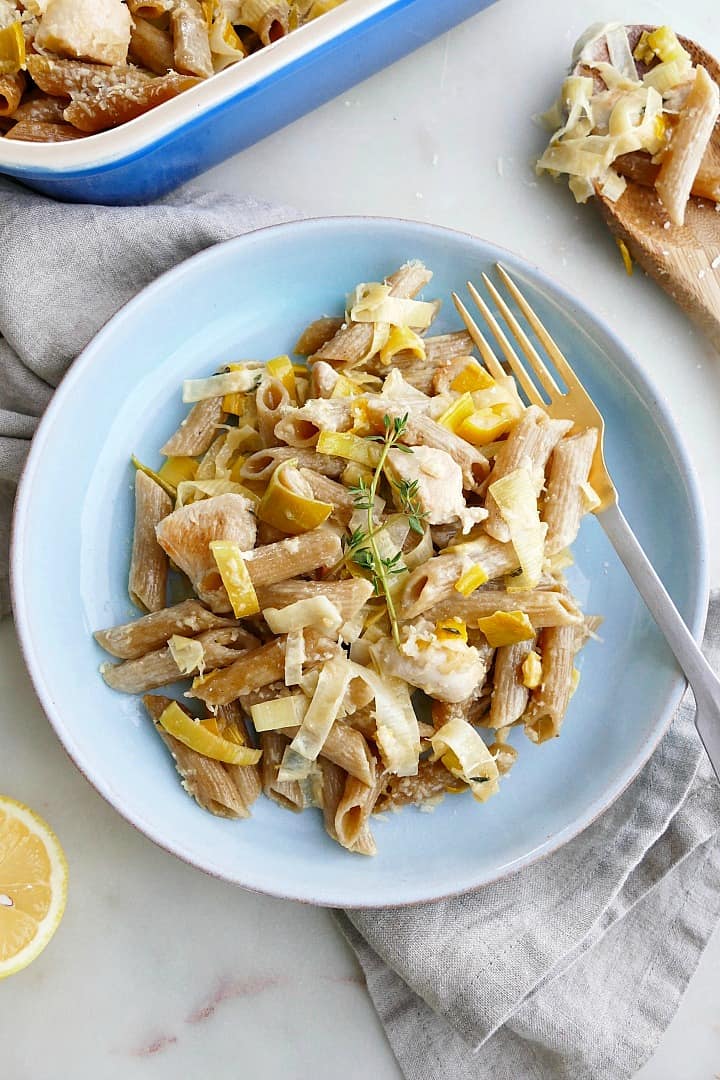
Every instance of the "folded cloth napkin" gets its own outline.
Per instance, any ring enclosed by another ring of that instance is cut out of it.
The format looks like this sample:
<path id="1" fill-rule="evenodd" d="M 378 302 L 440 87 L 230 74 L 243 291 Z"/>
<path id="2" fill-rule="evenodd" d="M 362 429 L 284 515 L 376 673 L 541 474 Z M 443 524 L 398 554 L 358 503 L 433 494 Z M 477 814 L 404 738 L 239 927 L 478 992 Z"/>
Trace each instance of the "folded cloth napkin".
<path id="1" fill-rule="evenodd" d="M 539 863 L 472 894 L 408 909 L 338 913 L 338 921 L 365 969 L 368 987 L 402 1069 L 410 1080 L 584 1080 L 610 1080 L 630 1076 L 649 1054 L 671 1017 L 720 913 L 720 790 L 701 751 L 694 728 L 692 699 L 686 699 L 654 757 L 614 806 L 571 843 Z M 102 325 L 127 300 L 162 271 L 216 241 L 298 215 L 251 199 L 184 193 L 147 207 L 119 208 L 61 205 L 0 180 L 0 515 L 2 611 L 7 611 L 7 533 L 13 490 L 38 419 L 70 362 Z M 720 663 L 720 593 L 711 603 L 705 648 L 713 665 Z"/>

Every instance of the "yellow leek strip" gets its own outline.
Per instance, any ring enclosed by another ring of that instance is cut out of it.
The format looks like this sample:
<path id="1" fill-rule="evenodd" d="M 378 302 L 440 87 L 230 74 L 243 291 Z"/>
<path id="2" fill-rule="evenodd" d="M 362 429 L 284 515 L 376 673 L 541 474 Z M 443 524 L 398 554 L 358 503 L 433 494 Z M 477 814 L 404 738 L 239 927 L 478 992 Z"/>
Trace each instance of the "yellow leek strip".
<path id="1" fill-rule="evenodd" d="M 378 351 L 388 338 L 391 325 L 412 327 L 417 330 L 426 329 L 430 326 L 437 312 L 437 306 L 433 303 L 391 296 L 390 286 L 376 282 L 359 284 L 348 297 L 348 312 L 349 320 L 357 322 L 386 324 L 385 341 L 377 345 Z"/>
<path id="2" fill-rule="evenodd" d="M 382 451 L 380 445 L 348 432 L 343 433 L 328 431 L 324 431 L 320 433 L 316 447 L 318 453 L 339 457 L 356 463 L 367 468 L 375 468 L 378 463 Z"/>
<path id="3" fill-rule="evenodd" d="M 26 57 L 25 40 L 21 23 L 18 19 L 0 30 L 0 76 L 7 76 L 14 75 L 26 68 Z"/>
<path id="4" fill-rule="evenodd" d="M 175 634 L 168 639 L 168 648 L 179 670 L 182 675 L 190 675 L 196 672 L 200 675 L 204 674 L 205 659 L 203 646 L 201 642 L 186 636 Z"/>
<path id="5" fill-rule="evenodd" d="M 455 377 L 450 384 L 450 390 L 460 393 L 472 392 L 489 389 L 494 385 L 495 381 L 476 359 L 469 357 L 467 363 Z"/>
<path id="6" fill-rule="evenodd" d="M 257 507 L 256 513 L 258 518 L 280 531 L 295 535 L 310 531 L 326 521 L 333 509 L 332 504 L 320 501 L 300 494 L 287 485 L 284 477 L 288 469 L 297 467 L 298 463 L 297 459 L 290 459 L 279 464 L 274 470 L 264 494 Z"/>
<path id="7" fill-rule="evenodd" d="M 643 31 L 634 53 L 635 58 L 650 64 L 655 54 L 664 62 L 681 62 L 687 67 L 691 66 L 692 61 L 690 56 L 680 43 L 674 31 L 668 25 L 663 25 L 651 32 Z"/>
<path id="8" fill-rule="evenodd" d="M 296 400 L 296 393 L 295 372 L 289 356 L 285 355 L 281 355 L 268 361 L 266 365 L 266 369 L 271 376 L 278 379 L 284 386 L 293 401 Z"/>
<path id="9" fill-rule="evenodd" d="M 457 431 L 457 435 L 476 446 L 483 446 L 496 440 L 511 430 L 517 421 L 517 415 L 509 403 L 501 402 L 475 411 L 462 421 Z"/>
<path id="10" fill-rule="evenodd" d="M 461 640 L 467 644 L 468 638 L 467 629 L 465 621 L 457 617 L 449 617 L 437 622 L 435 628 L 435 634 L 438 641 L 457 640 Z"/>
<path id="11" fill-rule="evenodd" d="M 419 360 L 424 360 L 426 356 L 425 343 L 421 337 L 407 326 L 400 326 L 392 325 L 387 340 L 380 350 L 380 360 L 383 365 L 389 365 L 396 354 L 402 351 L 411 351 Z"/>
<path id="12" fill-rule="evenodd" d="M 230 541 L 214 540 L 209 545 L 232 606 L 235 617 L 240 618 L 255 614 L 260 611 L 260 605 L 241 551 L 238 545 Z"/>
<path id="13" fill-rule="evenodd" d="M 331 394 L 331 398 L 353 397 L 361 392 L 361 388 L 349 378 L 341 373 L 338 373 L 337 380 L 334 385 Z"/>
<path id="14" fill-rule="evenodd" d="M 239 392 L 223 395 L 222 407 L 223 411 L 238 416 L 243 416 L 246 410 L 246 403 L 247 397 L 245 393 Z"/>
<path id="15" fill-rule="evenodd" d="M 454 585 L 455 590 L 465 597 L 469 596 L 476 589 L 488 581 L 488 574 L 480 564 L 475 564 L 463 572 Z"/>
<path id="16" fill-rule="evenodd" d="M 239 745 L 215 733 L 186 714 L 176 702 L 171 702 L 159 717 L 158 723 L 171 735 L 182 743 L 205 757 L 235 765 L 253 765 L 259 761 L 262 751 Z"/>
<path id="17" fill-rule="evenodd" d="M 490 647 L 494 648 L 515 644 L 535 637 L 535 631 L 526 612 L 519 611 L 507 612 L 497 611 L 492 615 L 477 620 L 476 626 L 485 636 Z"/>
<path id="18" fill-rule="evenodd" d="M 350 462 L 345 468 L 341 476 L 341 482 L 347 487 L 357 487 L 362 482 L 368 487 L 372 479 L 372 470 L 359 465 L 354 462 Z"/>
<path id="19" fill-rule="evenodd" d="M 531 589 L 536 587 L 541 577 L 544 559 L 544 545 L 547 525 L 540 521 L 534 480 L 528 468 L 519 468 L 496 480 L 488 489 L 495 500 L 501 516 L 508 528 L 511 542 L 514 548 L 523 573 L 514 583 L 514 587 Z"/>
<path id="20" fill-rule="evenodd" d="M 449 771 L 469 786 L 474 797 L 479 801 L 483 802 L 498 791 L 498 768 L 493 756 L 476 730 L 461 717 L 455 717 L 440 727 L 430 739 L 433 749 L 433 760 L 440 759 Z"/>
<path id="21" fill-rule="evenodd" d="M 131 461 L 136 470 L 143 472 L 162 488 L 170 498 L 174 500 L 176 496 L 176 490 L 175 486 L 165 479 L 157 472 L 145 465 L 133 454 L 131 457 Z"/>
<path id="22" fill-rule="evenodd" d="M 181 482 L 195 479 L 198 468 L 198 463 L 194 458 L 185 456 L 176 456 L 167 458 L 158 472 L 158 476 L 176 489 Z"/>
<path id="23" fill-rule="evenodd" d="M 256 732 L 263 732 L 298 726 L 302 723 L 308 707 L 308 701 L 304 694 L 287 695 L 251 706 L 250 712 Z"/>
<path id="24" fill-rule="evenodd" d="M 199 379 L 189 379 L 183 381 L 183 403 L 193 403 L 209 398 L 244 392 L 254 388 L 260 374 L 259 370 L 247 368 L 241 365 L 229 365 L 230 369 L 226 372 Z"/>
<path id="25" fill-rule="evenodd" d="M 616 242 L 620 251 L 626 271 L 629 276 L 633 274 L 633 265 L 632 258 L 626 244 L 623 240 L 616 238 Z"/>
<path id="26" fill-rule="evenodd" d="M 547 560 L 547 565 L 548 569 L 551 574 L 557 574 L 574 564 L 574 558 L 572 552 L 568 547 L 551 555 Z"/>
<path id="27" fill-rule="evenodd" d="M 230 481 L 240 484 L 242 467 L 246 460 L 246 455 L 238 455 L 233 462 L 230 471 Z"/>
<path id="28" fill-rule="evenodd" d="M 572 698 L 576 691 L 580 682 L 581 674 L 578 668 L 573 668 L 571 676 L 571 681 L 569 697 Z"/>
<path id="29" fill-rule="evenodd" d="M 529 689 L 534 689 L 541 685 L 542 677 L 542 663 L 539 654 L 533 650 L 527 654 L 521 665 L 523 685 Z"/>
<path id="30" fill-rule="evenodd" d="M 181 481 L 177 489 L 177 504 L 179 508 L 190 502 L 198 501 L 197 496 L 211 497 L 230 493 L 242 495 L 255 505 L 260 501 L 259 496 L 243 485 L 232 480 L 220 479 L 212 480 L 195 480 Z"/>
<path id="31" fill-rule="evenodd" d="M 595 490 L 589 482 L 585 481 L 580 484 L 580 490 L 583 506 L 585 512 L 593 512 L 601 503 L 600 498 Z"/>
<path id="32" fill-rule="evenodd" d="M 438 418 L 438 423 L 445 427 L 454 433 L 458 433 L 464 423 L 475 411 L 475 405 L 472 396 L 470 392 L 465 392 L 450 405 Z"/>

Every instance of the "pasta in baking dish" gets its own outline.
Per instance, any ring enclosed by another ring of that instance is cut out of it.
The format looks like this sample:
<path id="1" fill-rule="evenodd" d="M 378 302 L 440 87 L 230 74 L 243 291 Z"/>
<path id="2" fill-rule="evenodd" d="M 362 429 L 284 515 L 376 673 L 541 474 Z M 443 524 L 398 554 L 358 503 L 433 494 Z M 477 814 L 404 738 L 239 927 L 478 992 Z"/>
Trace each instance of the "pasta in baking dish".
<path id="1" fill-rule="evenodd" d="M 120 125 L 152 109 L 338 6 L 345 0 L 0 0 L 0 137 L 35 142 L 58 142 L 79 138 Z"/>
<path id="2" fill-rule="evenodd" d="M 519 753 L 508 737 L 516 726 L 535 744 L 558 735 L 578 678 L 574 657 L 600 621 L 582 614 L 562 575 L 583 516 L 597 504 L 588 479 L 599 435 L 523 403 L 511 376 L 494 380 L 475 357 L 468 333 L 431 334 L 439 303 L 416 299 L 433 276 L 420 262 L 407 262 L 384 281 L 359 284 L 348 297 L 344 317 L 318 319 L 304 330 L 294 350 L 306 363 L 285 357 L 228 364 L 220 372 L 182 384 L 188 415 L 160 450 L 164 463 L 155 470 L 135 460 L 135 528 L 129 578 L 130 597 L 145 613 L 135 621 L 95 633 L 98 643 L 118 661 L 100 668 L 109 687 L 140 695 L 189 792 L 205 810 L 224 817 L 247 817 L 260 792 L 287 809 L 320 808 L 328 835 L 352 852 L 372 854 L 371 814 L 409 804 L 433 807 L 448 793 L 467 793 L 482 803 L 495 794 Z M 148 692 L 189 679 L 180 701 Z"/>

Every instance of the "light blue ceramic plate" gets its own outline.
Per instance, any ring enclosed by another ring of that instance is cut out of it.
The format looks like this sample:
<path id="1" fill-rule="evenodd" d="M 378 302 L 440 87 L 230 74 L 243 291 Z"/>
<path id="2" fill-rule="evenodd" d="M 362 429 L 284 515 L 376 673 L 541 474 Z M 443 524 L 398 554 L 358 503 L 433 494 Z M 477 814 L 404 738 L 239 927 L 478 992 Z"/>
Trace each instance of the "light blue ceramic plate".
<path id="1" fill-rule="evenodd" d="M 132 517 L 130 452 L 157 463 L 157 450 L 183 415 L 179 387 L 183 378 L 211 373 L 219 364 L 241 357 L 268 357 L 290 349 L 300 329 L 314 316 L 341 311 L 343 294 L 359 281 L 375 280 L 409 258 L 423 259 L 436 273 L 427 295 L 445 298 L 501 259 L 526 282 L 531 300 L 606 416 L 608 460 L 628 518 L 696 636 L 700 632 L 706 605 L 705 539 L 699 494 L 678 434 L 652 388 L 619 341 L 576 301 L 519 258 L 467 235 L 424 225 L 391 220 L 330 219 L 274 227 L 213 248 L 162 277 L 110 321 L 75 364 L 55 395 L 35 438 L 17 502 L 13 555 L 14 603 L 19 635 L 40 700 L 68 753 L 103 796 L 152 840 L 206 871 L 252 889 L 322 904 L 360 906 L 410 903 L 470 889 L 517 869 L 568 841 L 616 798 L 645 762 L 663 733 L 684 687 L 680 672 L 596 521 L 584 523 L 570 582 L 588 612 L 604 614 L 603 643 L 590 643 L 581 657 L 582 677 L 560 738 L 537 748 L 518 733 L 519 761 L 498 796 L 482 807 L 468 797 L 449 797 L 432 815 L 408 809 L 374 825 L 379 851 L 375 859 L 351 856 L 326 838 L 317 812 L 294 816 L 261 799 L 248 822 L 224 822 L 198 809 L 182 790 L 169 756 L 144 715 L 140 702 L 107 689 L 97 673 L 104 656 L 90 632 L 133 617 L 126 586 Z M 446 302 L 439 329 L 457 327 L 452 306 Z"/>

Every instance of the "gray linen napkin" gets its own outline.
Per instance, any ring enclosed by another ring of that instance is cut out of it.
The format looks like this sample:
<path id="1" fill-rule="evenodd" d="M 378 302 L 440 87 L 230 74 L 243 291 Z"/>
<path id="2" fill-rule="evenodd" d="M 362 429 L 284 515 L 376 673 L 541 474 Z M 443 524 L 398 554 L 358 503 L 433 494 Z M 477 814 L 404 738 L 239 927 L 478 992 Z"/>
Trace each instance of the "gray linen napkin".
<path id="1" fill-rule="evenodd" d="M 693 725 L 692 701 L 686 700 L 656 754 L 615 805 L 578 838 L 541 862 L 494 885 L 459 898 L 409 909 L 338 913 L 339 924 L 362 963 L 372 998 L 408 1080 L 585 1080 L 613 1080 L 631 1075 L 647 1057 L 670 1019 L 720 913 L 720 791 L 702 755 Z M 105 321 L 140 288 L 170 266 L 219 240 L 298 215 L 251 199 L 199 194 L 173 196 L 147 208 L 72 207 L 41 198 L 0 179 L 0 596 L 0 614 L 7 611 L 7 535 L 12 496 L 37 420 L 69 364 Z M 712 602 L 705 642 L 713 665 L 720 663 L 720 593 Z"/>

